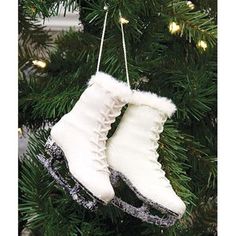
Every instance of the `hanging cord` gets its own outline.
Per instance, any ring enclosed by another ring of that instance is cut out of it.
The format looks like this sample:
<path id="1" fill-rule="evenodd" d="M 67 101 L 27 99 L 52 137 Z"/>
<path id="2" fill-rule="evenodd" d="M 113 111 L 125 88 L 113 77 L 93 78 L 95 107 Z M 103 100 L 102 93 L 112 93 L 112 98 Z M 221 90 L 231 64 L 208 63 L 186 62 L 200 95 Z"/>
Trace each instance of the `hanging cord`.
<path id="1" fill-rule="evenodd" d="M 122 17 L 121 12 L 120 10 L 119 12 L 120 17 L 120 21 L 122 36 L 122 40 L 123 50 L 125 63 L 126 77 L 128 86 L 130 87 L 129 73 L 128 70 L 127 56 L 126 47 L 125 40 L 124 31 L 123 24 L 127 24 L 129 21 Z"/>
<path id="2" fill-rule="evenodd" d="M 128 69 L 127 56 L 125 40 L 123 24 L 127 24 L 129 21 L 122 17 L 120 10 L 119 12 L 120 20 L 122 36 L 122 41 L 124 56 L 125 63 L 126 77 L 128 86 L 130 87 L 130 83 Z M 108 11 L 108 7 L 105 3 L 104 10 L 106 11 L 104 21 L 102 34 L 100 46 L 98 59 L 97 68 L 97 72 L 99 72 L 100 65 L 102 53 L 103 48 L 104 38 L 106 29 L 107 21 Z"/>
<path id="3" fill-rule="evenodd" d="M 104 21 L 102 35 L 101 40 L 99 53 L 97 67 L 97 72 L 99 71 L 101 59 L 102 52 L 104 40 L 105 33 L 107 22 L 108 11 L 108 7 L 105 3 L 104 10 L 106 11 Z"/>

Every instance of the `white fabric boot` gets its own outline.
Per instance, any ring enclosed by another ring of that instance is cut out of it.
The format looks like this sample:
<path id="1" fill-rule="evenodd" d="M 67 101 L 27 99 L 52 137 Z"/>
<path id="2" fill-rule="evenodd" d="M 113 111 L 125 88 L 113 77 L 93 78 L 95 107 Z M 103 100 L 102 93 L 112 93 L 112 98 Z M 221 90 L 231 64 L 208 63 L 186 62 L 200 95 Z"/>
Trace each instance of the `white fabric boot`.
<path id="1" fill-rule="evenodd" d="M 160 210 L 177 214 L 180 219 L 185 211 L 185 205 L 181 199 L 176 194 L 172 188 L 169 181 L 165 176 L 165 172 L 161 168 L 161 164 L 157 161 L 158 155 L 156 151 L 158 144 L 157 142 L 160 134 L 163 130 L 163 126 L 167 118 L 171 116 L 176 110 L 175 105 L 169 100 L 163 97 L 158 97 L 157 95 L 146 92 L 134 91 L 132 95 L 127 109 L 117 129 L 112 137 L 107 141 L 107 158 L 109 166 L 119 174 L 127 183 L 132 185 L 131 188 L 136 192 L 138 197 L 154 206 Z"/>
<path id="2" fill-rule="evenodd" d="M 131 93 L 131 91 L 125 83 L 117 81 L 109 75 L 102 72 L 97 72 L 90 80 L 88 84 L 89 85 L 71 111 L 62 117 L 59 122 L 55 124 L 51 130 L 51 138 L 63 151 L 67 160 L 70 172 L 84 187 L 96 197 L 106 203 L 108 203 L 114 196 L 114 192 L 109 179 L 109 172 L 105 152 L 107 134 L 116 118 L 121 113 L 121 109 L 127 102 L 127 100 Z"/>

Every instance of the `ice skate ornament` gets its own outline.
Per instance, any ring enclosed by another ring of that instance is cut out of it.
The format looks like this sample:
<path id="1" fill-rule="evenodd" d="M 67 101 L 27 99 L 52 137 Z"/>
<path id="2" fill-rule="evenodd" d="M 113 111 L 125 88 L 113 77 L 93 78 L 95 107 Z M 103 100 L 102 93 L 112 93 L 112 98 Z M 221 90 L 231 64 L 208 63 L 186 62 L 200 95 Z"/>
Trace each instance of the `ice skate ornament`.
<path id="1" fill-rule="evenodd" d="M 107 152 L 107 135 L 111 125 L 120 114 L 123 107 L 134 98 L 136 92 L 131 92 L 129 78 L 123 25 L 129 22 L 120 15 L 120 20 L 127 84 L 116 80 L 111 76 L 99 71 L 107 19 L 108 11 L 108 7 L 104 6 L 105 16 L 98 59 L 97 72 L 90 80 L 87 88 L 81 96 L 79 100 L 71 111 L 62 117 L 60 121 L 51 129 L 51 134 L 45 146 L 46 150 L 46 154 L 39 154 L 37 157 L 39 161 L 47 170 L 59 186 L 60 186 L 80 205 L 92 211 L 96 210 L 100 204 L 106 205 L 111 204 L 120 209 L 124 212 L 145 222 L 165 227 L 172 226 L 182 215 L 183 211 L 176 211 L 158 202 L 159 199 L 151 198 L 133 181 L 132 176 L 127 175 L 126 171 L 113 163 L 113 152 L 112 143 L 116 140 L 117 134 L 109 143 Z M 124 201 L 115 195 L 113 188 L 119 180 L 123 180 L 126 184 L 144 204 L 140 207 L 136 207 Z M 60 173 L 60 166 L 64 166 L 64 162 L 67 169 L 66 176 Z M 156 214 L 151 213 L 152 208 L 160 211 L 164 215 L 160 217 Z M 111 158 L 107 158 L 107 154 L 111 154 Z M 159 173 L 162 173 L 159 167 Z M 106 162 L 110 162 L 110 166 Z"/>
<path id="2" fill-rule="evenodd" d="M 166 177 L 161 165 L 158 161 L 159 155 L 157 151 L 159 145 L 158 142 L 160 135 L 164 128 L 164 124 L 166 121 L 176 110 L 175 106 L 171 101 L 164 97 L 160 97 L 155 94 L 147 92 L 133 91 L 127 108 L 115 132 L 108 141 L 107 144 L 106 154 L 109 167 L 119 175 L 135 193 L 138 198 L 148 204 L 148 206 L 174 217 L 180 219 L 184 213 L 186 208 L 184 203 L 175 193 L 169 181 Z M 132 139 L 132 143 L 128 141 Z"/>
<path id="3" fill-rule="evenodd" d="M 46 168 L 48 172 L 53 178 L 59 186 L 63 188 L 72 198 L 75 201 L 80 205 L 91 211 L 96 211 L 100 204 L 104 204 L 105 203 L 96 197 L 87 189 L 68 171 L 66 177 L 62 176 L 57 169 L 55 162 L 65 163 L 69 170 L 69 167 L 67 161 L 63 152 L 57 144 L 49 137 L 47 142 L 45 146 L 46 147 L 46 151 L 49 157 L 46 155 L 39 154 L 37 157 L 41 164 Z M 143 221 L 144 222 L 166 227 L 172 226 L 176 221 L 179 216 L 175 213 L 162 208 L 162 207 L 155 203 L 153 203 L 149 200 L 144 198 L 122 174 L 115 171 L 111 169 L 111 174 L 110 178 L 113 185 L 116 185 L 120 178 L 129 186 L 132 191 L 134 191 L 138 198 L 144 202 L 141 207 L 136 207 L 132 205 L 127 203 L 121 199 L 115 196 L 108 204 L 111 204 L 130 215 Z M 155 208 L 159 210 L 163 213 L 169 213 L 165 218 L 150 214 L 150 208 L 155 204 Z M 68 178 L 73 184 L 69 183 Z"/>

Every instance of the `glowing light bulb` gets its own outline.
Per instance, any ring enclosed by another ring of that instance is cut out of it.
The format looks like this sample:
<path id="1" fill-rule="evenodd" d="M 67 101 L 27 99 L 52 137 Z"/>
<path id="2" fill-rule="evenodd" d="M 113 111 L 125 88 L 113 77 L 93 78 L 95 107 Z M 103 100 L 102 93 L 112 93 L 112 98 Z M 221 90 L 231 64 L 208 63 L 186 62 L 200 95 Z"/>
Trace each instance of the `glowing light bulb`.
<path id="1" fill-rule="evenodd" d="M 32 63 L 37 66 L 41 68 L 45 68 L 46 66 L 46 62 L 39 60 L 33 60 Z"/>
<path id="2" fill-rule="evenodd" d="M 122 17 L 120 17 L 120 23 L 123 24 L 128 24 L 130 22 L 128 20 Z"/>
<path id="3" fill-rule="evenodd" d="M 180 26 L 174 22 L 171 22 L 169 25 L 169 30 L 171 34 L 174 34 L 180 31 Z"/>
<path id="4" fill-rule="evenodd" d="M 36 12 L 36 8 L 35 7 L 31 7 L 32 13 L 35 13 Z"/>
<path id="5" fill-rule="evenodd" d="M 192 11 L 195 7 L 195 6 L 191 1 L 187 1 L 187 4 Z"/>
<path id="6" fill-rule="evenodd" d="M 23 132 L 21 128 L 18 128 L 18 133 L 21 137 L 22 136 Z"/>
<path id="7" fill-rule="evenodd" d="M 199 42 L 198 40 L 197 47 L 198 47 L 204 50 L 204 52 L 207 48 L 208 47 L 206 41 L 200 40 Z"/>

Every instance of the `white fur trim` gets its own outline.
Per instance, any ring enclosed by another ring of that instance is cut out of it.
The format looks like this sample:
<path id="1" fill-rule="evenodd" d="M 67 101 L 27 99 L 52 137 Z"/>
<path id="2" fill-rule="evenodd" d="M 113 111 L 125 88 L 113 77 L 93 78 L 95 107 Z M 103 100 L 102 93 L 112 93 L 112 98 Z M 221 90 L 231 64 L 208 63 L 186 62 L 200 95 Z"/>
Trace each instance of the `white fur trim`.
<path id="1" fill-rule="evenodd" d="M 95 83 L 97 84 L 106 90 L 112 93 L 115 97 L 119 97 L 119 98 L 128 102 L 129 97 L 130 99 L 131 94 L 131 90 L 125 82 L 116 80 L 115 78 L 110 75 L 103 72 L 97 72 L 96 74 L 92 76 L 88 83 L 89 86 Z"/>
<path id="2" fill-rule="evenodd" d="M 164 113 L 169 117 L 171 117 L 174 113 L 176 111 L 176 107 L 171 100 L 166 98 L 167 97 L 160 97 L 153 93 L 149 92 L 137 91 L 133 91 L 133 93 L 129 102 L 130 104 L 141 105 L 146 105 L 159 110 Z"/>

